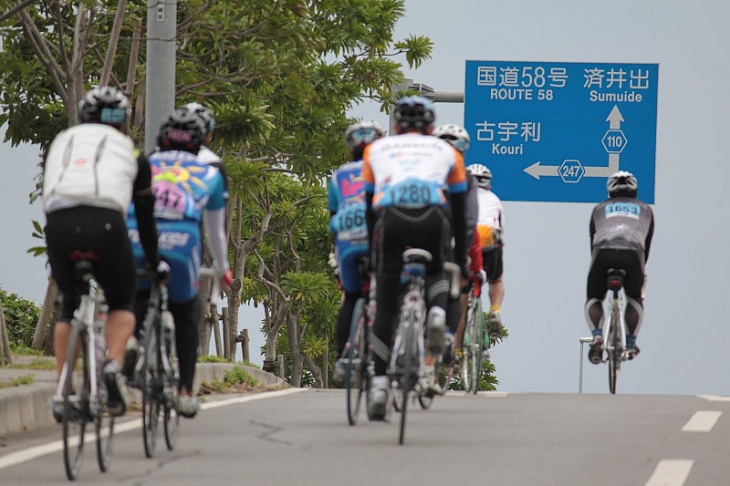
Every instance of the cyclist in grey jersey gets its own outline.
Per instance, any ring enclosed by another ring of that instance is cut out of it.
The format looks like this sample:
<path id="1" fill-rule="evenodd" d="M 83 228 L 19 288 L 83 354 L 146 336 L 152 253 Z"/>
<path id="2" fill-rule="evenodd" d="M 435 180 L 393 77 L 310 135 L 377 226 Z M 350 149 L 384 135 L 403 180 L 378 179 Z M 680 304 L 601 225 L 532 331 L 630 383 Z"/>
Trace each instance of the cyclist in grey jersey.
<path id="1" fill-rule="evenodd" d="M 590 224 L 590 230 L 592 258 L 587 285 L 587 301 L 585 305 L 586 318 L 593 335 L 593 342 L 590 347 L 588 356 L 590 361 L 595 364 L 600 363 L 603 346 L 602 328 L 604 320 L 603 304 L 607 291 L 607 273 L 610 268 L 623 269 L 626 273 L 624 280 L 624 288 L 627 299 L 627 305 L 625 310 L 627 357 L 632 360 L 639 352 L 639 348 L 636 344 L 636 338 L 641 326 L 643 315 L 643 289 L 645 281 L 645 265 L 648 259 L 654 228 L 654 216 L 650 206 L 637 199 L 638 185 L 636 178 L 630 172 L 620 171 L 609 177 L 607 184 L 609 197 L 594 208 Z"/>

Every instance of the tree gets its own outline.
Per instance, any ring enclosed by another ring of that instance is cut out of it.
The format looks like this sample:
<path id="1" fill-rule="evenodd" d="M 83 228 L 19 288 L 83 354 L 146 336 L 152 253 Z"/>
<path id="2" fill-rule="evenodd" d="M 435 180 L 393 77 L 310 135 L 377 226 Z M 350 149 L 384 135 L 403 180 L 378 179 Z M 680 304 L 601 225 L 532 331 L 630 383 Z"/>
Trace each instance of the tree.
<path id="1" fill-rule="evenodd" d="M 392 86 L 403 80 L 400 58 L 413 69 L 430 56 L 431 41 L 415 34 L 398 42 L 392 38 L 395 24 L 405 13 L 403 0 L 252 0 L 245 3 L 190 0 L 178 3 L 176 88 L 178 104 L 197 100 L 213 108 L 218 123 L 213 148 L 222 153 L 230 178 L 232 196 L 229 209 L 230 248 L 234 282 L 228 292 L 230 333 L 238 333 L 238 305 L 266 296 L 269 342 L 275 343 L 280 332 L 285 332 L 296 371 L 305 361 L 314 368 L 316 358 L 328 355 L 308 340 L 314 338 L 309 316 L 323 315 L 327 291 L 316 298 L 297 298 L 294 274 L 306 271 L 315 286 L 331 273 L 326 266 L 326 217 L 323 185 L 330 172 L 347 158 L 342 135 L 349 122 L 346 111 L 365 98 L 375 99 L 388 109 Z M 57 132 L 75 118 L 75 106 L 84 88 L 107 79 L 130 94 L 136 107 L 143 107 L 144 44 L 140 42 L 140 23 L 146 16 L 146 1 L 81 1 L 39 0 L 2 22 L 6 52 L 0 57 L 1 123 L 8 123 L 6 139 L 12 143 L 29 142 L 46 146 Z M 142 109 L 136 109 L 132 135 L 143 133 Z M 318 236 L 313 239 L 307 226 L 317 221 Z M 326 337 L 334 320 L 320 323 Z M 10 12 L 11 2 L 0 0 L 1 11 Z M 294 272 L 286 284 L 283 278 L 290 271 Z"/>

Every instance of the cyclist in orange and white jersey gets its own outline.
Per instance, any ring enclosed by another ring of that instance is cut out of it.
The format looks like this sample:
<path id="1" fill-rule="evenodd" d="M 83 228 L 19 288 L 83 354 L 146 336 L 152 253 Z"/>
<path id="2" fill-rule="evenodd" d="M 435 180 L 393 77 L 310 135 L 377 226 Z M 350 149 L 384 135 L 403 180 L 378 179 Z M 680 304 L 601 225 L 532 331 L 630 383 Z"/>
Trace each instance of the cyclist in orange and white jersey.
<path id="1" fill-rule="evenodd" d="M 397 136 L 376 140 L 365 149 L 362 174 L 366 193 L 368 232 L 370 240 L 371 262 L 376 274 L 376 315 L 374 324 L 375 362 L 369 415 L 376 419 L 384 419 L 388 397 L 387 363 L 384 358 L 388 353 L 397 321 L 401 286 L 402 252 L 409 248 L 419 248 L 429 251 L 434 260 L 426 265 L 427 332 L 429 355 L 426 362 L 429 387 L 435 388 L 433 365 L 437 355 L 443 352 L 446 323 L 446 308 L 449 298 L 449 282 L 442 264 L 447 261 L 457 262 L 466 276 L 465 196 L 467 187 L 467 178 L 462 155 L 446 142 L 430 135 L 434 130 L 435 113 L 433 102 L 421 97 L 411 96 L 399 100 L 394 109 Z M 447 187 L 451 197 L 447 202 L 443 187 Z M 452 248 L 452 235 L 456 242 Z"/>
<path id="2" fill-rule="evenodd" d="M 487 323 L 490 339 L 494 340 L 500 337 L 502 332 L 501 309 L 505 291 L 502 278 L 503 272 L 503 243 L 504 215 L 502 203 L 498 196 L 492 192 L 492 173 L 487 167 L 481 164 L 470 164 L 467 169 L 475 178 L 479 189 L 477 195 L 479 207 L 479 214 L 477 224 L 477 231 L 482 249 L 483 265 L 487 275 L 490 302 L 491 306 Z"/>

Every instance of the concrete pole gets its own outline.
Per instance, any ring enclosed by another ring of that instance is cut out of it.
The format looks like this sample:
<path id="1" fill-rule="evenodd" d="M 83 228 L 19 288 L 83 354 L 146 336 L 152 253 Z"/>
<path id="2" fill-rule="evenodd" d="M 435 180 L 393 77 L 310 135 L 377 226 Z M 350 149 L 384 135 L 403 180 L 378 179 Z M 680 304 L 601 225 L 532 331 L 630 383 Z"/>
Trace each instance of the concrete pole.
<path id="1" fill-rule="evenodd" d="M 146 88 L 145 117 L 145 154 L 153 151 L 156 145 L 156 139 L 161 125 L 170 113 L 174 111 L 175 103 L 176 29 L 177 0 L 148 0 L 147 31 L 147 65 Z"/>
<path id="2" fill-rule="evenodd" d="M 435 102 L 464 103 L 464 92 L 451 90 L 437 90 L 429 86 L 422 83 L 414 83 L 412 78 L 404 78 L 403 82 L 394 86 L 393 92 L 395 96 L 394 103 L 404 91 L 411 90 L 415 90 L 421 95 Z M 389 135 L 395 135 L 395 121 L 391 110 L 389 121 Z"/>

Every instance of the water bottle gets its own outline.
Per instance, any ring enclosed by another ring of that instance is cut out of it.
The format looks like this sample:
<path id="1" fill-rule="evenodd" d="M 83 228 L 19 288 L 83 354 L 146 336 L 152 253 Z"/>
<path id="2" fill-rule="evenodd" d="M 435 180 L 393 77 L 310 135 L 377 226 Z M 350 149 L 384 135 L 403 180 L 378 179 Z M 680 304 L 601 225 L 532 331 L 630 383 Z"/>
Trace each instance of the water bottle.
<path id="1" fill-rule="evenodd" d="M 95 355 L 97 363 L 102 363 L 106 352 L 105 332 L 106 312 L 106 306 L 101 306 L 98 312 L 94 323 L 95 347 Z"/>

